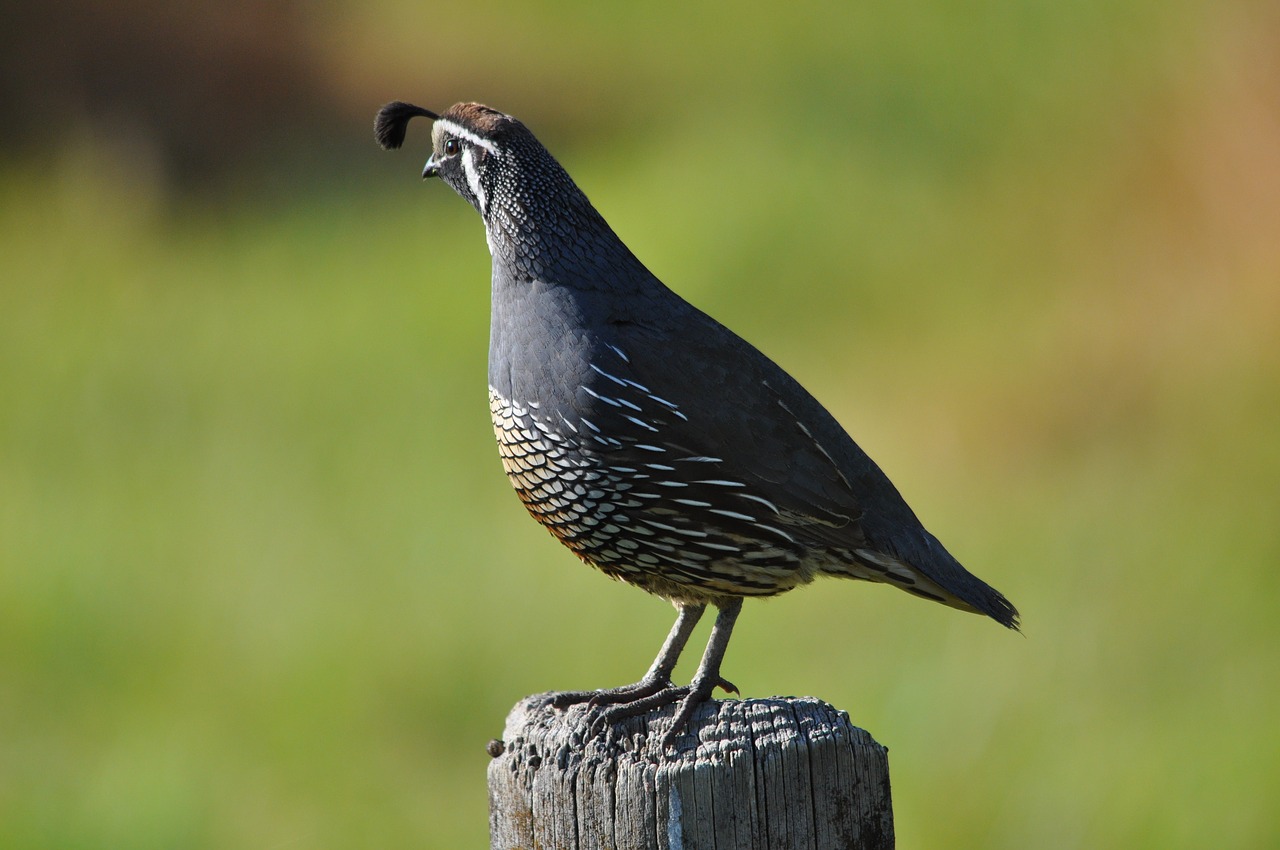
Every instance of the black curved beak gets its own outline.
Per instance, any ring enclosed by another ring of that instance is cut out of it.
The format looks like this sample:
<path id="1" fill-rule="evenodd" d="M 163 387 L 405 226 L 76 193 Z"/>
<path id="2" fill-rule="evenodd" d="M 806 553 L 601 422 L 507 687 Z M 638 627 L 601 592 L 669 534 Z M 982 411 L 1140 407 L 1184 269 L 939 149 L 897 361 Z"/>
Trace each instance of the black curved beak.
<path id="1" fill-rule="evenodd" d="M 439 171 L 439 167 L 435 160 L 434 152 L 428 159 L 422 172 L 422 179 L 426 179 L 438 176 Z"/>

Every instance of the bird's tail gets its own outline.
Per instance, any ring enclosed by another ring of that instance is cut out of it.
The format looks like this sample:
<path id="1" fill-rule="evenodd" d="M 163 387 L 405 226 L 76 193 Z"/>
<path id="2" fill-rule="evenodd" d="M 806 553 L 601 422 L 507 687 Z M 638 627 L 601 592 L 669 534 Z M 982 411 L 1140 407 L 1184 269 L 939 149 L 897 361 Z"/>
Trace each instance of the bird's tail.
<path id="1" fill-rule="evenodd" d="M 920 536 L 907 546 L 897 545 L 854 550 L 855 563 L 828 564 L 823 571 L 834 575 L 888 583 L 915 595 L 965 611 L 982 614 L 1013 630 L 1019 630 L 1020 616 L 1015 606 L 997 590 L 969 572 L 927 531 L 920 529 Z M 883 549 L 895 549 L 891 555 Z"/>

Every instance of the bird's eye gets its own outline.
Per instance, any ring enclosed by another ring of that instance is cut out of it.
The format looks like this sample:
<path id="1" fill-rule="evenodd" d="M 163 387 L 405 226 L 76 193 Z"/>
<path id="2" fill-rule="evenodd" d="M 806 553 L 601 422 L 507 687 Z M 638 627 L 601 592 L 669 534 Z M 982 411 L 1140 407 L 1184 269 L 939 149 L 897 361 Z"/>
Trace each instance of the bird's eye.
<path id="1" fill-rule="evenodd" d="M 449 138 L 444 142 L 443 149 L 445 154 L 449 156 L 457 155 L 461 150 L 461 144 L 457 138 Z"/>

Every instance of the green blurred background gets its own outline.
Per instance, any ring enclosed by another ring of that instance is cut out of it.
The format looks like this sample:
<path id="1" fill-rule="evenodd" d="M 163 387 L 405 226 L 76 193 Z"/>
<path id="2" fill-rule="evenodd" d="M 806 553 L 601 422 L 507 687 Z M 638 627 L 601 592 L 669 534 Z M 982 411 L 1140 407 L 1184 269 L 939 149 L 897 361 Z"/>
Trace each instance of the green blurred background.
<path id="1" fill-rule="evenodd" d="M 644 671 L 674 616 L 668 605 L 588 571 L 524 515 L 500 472 L 485 405 L 488 258 L 478 217 L 441 184 L 419 184 L 427 128 L 414 126 L 406 152 L 381 153 L 370 135 L 375 108 L 396 97 L 437 108 L 479 99 L 525 119 L 658 276 L 777 358 L 834 411 L 952 550 L 1023 609 L 1026 637 L 882 587 L 829 581 L 745 610 L 726 667 L 745 695 L 812 694 L 838 705 L 889 747 L 901 848 L 1280 847 L 1280 624 L 1280 8 L 1275 3 L 1131 0 L 870 3 L 660 2 L 625 8 L 585 2 L 239 4 L 18 0 L 0 31 L 0 549 L 0 846 L 19 848 L 487 847 L 484 746 L 518 697 L 541 690 L 619 685 Z"/>

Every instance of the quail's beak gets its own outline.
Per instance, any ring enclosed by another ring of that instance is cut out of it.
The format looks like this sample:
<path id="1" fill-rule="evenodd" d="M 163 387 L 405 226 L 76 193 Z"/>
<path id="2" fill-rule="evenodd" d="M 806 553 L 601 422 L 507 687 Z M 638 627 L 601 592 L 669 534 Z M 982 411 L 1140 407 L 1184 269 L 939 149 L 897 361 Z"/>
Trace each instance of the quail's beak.
<path id="1" fill-rule="evenodd" d="M 438 176 L 439 168 L 433 153 L 428 159 L 424 167 L 422 174 L 422 179 L 426 179 Z"/>

